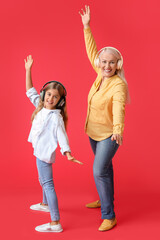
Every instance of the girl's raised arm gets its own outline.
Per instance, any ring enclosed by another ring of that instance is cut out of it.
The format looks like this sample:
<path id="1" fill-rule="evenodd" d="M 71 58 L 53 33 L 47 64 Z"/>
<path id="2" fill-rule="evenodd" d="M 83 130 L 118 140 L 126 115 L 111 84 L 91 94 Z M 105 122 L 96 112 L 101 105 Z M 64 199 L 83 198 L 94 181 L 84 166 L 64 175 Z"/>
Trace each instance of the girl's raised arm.
<path id="1" fill-rule="evenodd" d="M 25 61 L 26 76 L 26 91 L 27 91 L 31 88 L 33 87 L 32 79 L 31 74 L 31 70 L 33 62 L 32 56 L 30 55 L 26 57 L 28 58 L 23 60 Z"/>

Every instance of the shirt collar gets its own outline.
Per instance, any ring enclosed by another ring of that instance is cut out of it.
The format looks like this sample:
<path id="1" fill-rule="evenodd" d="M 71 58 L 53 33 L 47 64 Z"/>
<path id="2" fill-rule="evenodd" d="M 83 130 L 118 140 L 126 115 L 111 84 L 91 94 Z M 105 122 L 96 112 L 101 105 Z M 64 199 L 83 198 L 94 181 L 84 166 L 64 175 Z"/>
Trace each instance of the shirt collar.
<path id="1" fill-rule="evenodd" d="M 52 109 L 54 110 L 47 109 L 44 107 L 43 106 L 43 110 L 49 113 L 49 112 L 60 113 L 62 111 L 59 109 Z"/>

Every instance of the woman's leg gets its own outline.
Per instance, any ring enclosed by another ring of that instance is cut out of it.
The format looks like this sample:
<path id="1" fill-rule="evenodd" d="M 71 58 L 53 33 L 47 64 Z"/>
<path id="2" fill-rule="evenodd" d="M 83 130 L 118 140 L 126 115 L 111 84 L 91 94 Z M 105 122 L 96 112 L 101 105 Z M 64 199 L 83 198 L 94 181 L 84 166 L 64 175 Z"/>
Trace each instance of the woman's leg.
<path id="1" fill-rule="evenodd" d="M 115 141 L 111 141 L 111 138 L 107 138 L 107 139 L 100 141 L 97 142 L 92 139 L 93 140 L 90 140 L 92 148 L 93 149 L 94 149 L 95 156 L 93 168 L 93 172 L 97 190 L 101 201 L 101 207 L 102 219 L 111 219 L 115 217 L 113 200 L 114 202 L 114 191 L 113 172 L 112 159 L 117 150 L 119 145 L 115 143 L 117 142 Z"/>
<path id="2" fill-rule="evenodd" d="M 59 221 L 60 217 L 59 215 L 58 202 L 55 190 L 53 181 L 52 164 L 50 164 L 40 160 L 37 157 L 37 167 L 40 181 L 42 185 L 43 189 L 44 190 L 48 205 L 50 210 L 51 218 L 52 221 Z"/>
<path id="3" fill-rule="evenodd" d="M 97 141 L 96 141 L 89 137 L 90 144 L 93 152 L 95 156 L 96 152 Z"/>

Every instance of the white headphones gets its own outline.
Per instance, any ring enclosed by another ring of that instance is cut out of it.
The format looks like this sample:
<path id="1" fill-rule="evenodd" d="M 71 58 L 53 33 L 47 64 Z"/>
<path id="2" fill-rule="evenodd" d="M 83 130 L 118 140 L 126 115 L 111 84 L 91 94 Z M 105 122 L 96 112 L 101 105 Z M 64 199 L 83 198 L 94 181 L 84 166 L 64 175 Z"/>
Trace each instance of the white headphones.
<path id="1" fill-rule="evenodd" d="M 94 63 L 96 67 L 99 67 L 100 61 L 100 60 L 99 56 L 102 51 L 109 49 L 114 50 L 119 53 L 121 60 L 120 58 L 117 62 L 117 70 L 118 70 L 122 69 L 123 63 L 123 58 L 121 54 L 116 48 L 108 46 L 109 47 L 105 47 L 98 51 L 98 52 L 95 58 Z"/>

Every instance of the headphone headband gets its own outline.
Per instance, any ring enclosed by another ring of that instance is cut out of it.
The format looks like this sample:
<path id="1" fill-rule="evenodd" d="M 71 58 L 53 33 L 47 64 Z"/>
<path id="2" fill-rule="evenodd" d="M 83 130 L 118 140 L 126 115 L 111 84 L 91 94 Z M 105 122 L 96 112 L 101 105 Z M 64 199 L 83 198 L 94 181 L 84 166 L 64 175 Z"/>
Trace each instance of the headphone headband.
<path id="1" fill-rule="evenodd" d="M 46 83 L 45 83 L 40 91 L 41 93 L 44 89 L 45 90 L 46 85 L 50 84 L 51 83 L 55 83 L 59 84 L 63 87 L 64 91 L 64 96 L 67 96 L 67 92 L 66 89 L 63 84 L 57 81 L 50 81 Z"/>
<path id="2" fill-rule="evenodd" d="M 115 48 L 110 46 L 105 46 L 107 47 L 104 47 L 98 51 L 98 54 L 102 51 L 108 48 L 111 49 L 115 50 L 116 51 L 120 54 L 121 57 L 122 55 L 119 50 Z"/>

